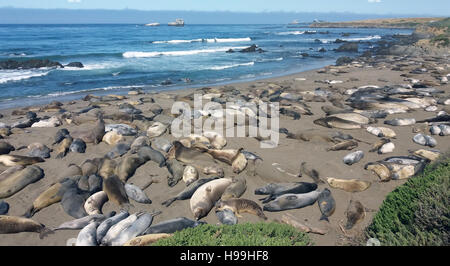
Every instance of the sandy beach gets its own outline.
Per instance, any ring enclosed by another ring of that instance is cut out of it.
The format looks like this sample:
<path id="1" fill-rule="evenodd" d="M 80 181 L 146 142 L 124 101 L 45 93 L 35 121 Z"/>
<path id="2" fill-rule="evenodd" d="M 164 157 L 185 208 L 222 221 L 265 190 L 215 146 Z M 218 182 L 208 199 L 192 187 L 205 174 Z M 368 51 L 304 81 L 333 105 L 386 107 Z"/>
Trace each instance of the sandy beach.
<path id="1" fill-rule="evenodd" d="M 221 93 L 220 100 L 253 98 L 257 97 L 267 102 L 270 97 L 260 96 L 262 91 L 267 89 L 302 96 L 300 100 L 281 99 L 281 107 L 287 107 L 287 102 L 294 105 L 299 103 L 307 105 L 313 115 L 301 114 L 300 120 L 280 113 L 279 127 L 293 133 L 306 132 L 330 136 L 339 131 L 361 141 L 354 150 L 326 151 L 334 144 L 316 140 L 306 141 L 288 138 L 281 133 L 278 145 L 271 149 L 262 149 L 258 140 L 254 138 L 227 138 L 225 149 L 243 149 L 259 156 L 264 160 L 255 164 L 256 168 L 273 169 L 266 176 L 246 175 L 247 188 L 241 198 L 253 200 L 261 206 L 260 195 L 255 195 L 254 190 L 269 183 L 288 182 L 315 182 L 306 175 L 296 177 L 285 173 L 298 174 L 301 162 L 306 162 L 309 167 L 317 170 L 322 178 L 356 179 L 370 182 L 371 186 L 365 191 L 352 193 L 331 187 L 326 183 L 318 183 L 319 189 L 330 188 L 337 207 L 328 221 L 319 221 L 321 213 L 317 203 L 303 208 L 276 212 L 264 212 L 269 222 L 278 219 L 285 213 L 292 214 L 299 221 L 309 226 L 326 230 L 326 235 L 308 234 L 317 246 L 349 245 L 360 236 L 366 226 L 370 223 L 375 212 L 368 212 L 364 220 L 344 235 L 339 226 L 347 220 L 345 212 L 351 199 L 360 201 L 366 208 L 377 211 L 388 193 L 404 183 L 407 179 L 383 182 L 372 172 L 363 168 L 367 163 L 379 161 L 388 157 L 410 155 L 410 151 L 429 148 L 413 142 L 412 138 L 418 133 L 429 135 L 430 124 L 422 123 L 406 126 L 393 126 L 384 124 L 385 120 L 400 118 L 414 118 L 418 121 L 435 117 L 441 111 L 450 109 L 450 84 L 440 81 L 450 73 L 448 53 L 438 56 L 397 56 L 393 55 L 354 59 L 351 63 L 340 66 L 330 66 L 283 77 L 205 88 L 188 89 L 158 93 L 147 92 L 137 95 L 126 95 L 125 99 L 108 101 L 101 107 L 77 116 L 76 112 L 97 103 L 81 99 L 64 103 L 60 108 L 66 111 L 51 110 L 47 112 L 30 106 L 26 109 L 36 113 L 38 118 L 57 116 L 64 123 L 57 127 L 38 128 L 34 127 L 12 128 L 11 134 L 3 139 L 17 149 L 9 154 L 26 155 L 29 150 L 16 148 L 38 142 L 56 150 L 57 145 L 52 145 L 56 132 L 64 127 L 70 132 L 93 127 L 96 120 L 95 111 L 101 110 L 106 116 L 119 112 L 119 104 L 130 102 L 146 117 L 154 117 L 149 110 L 157 104 L 162 107 L 164 115 L 169 116 L 173 103 L 178 100 L 188 101 L 194 93 Z M 404 84 L 414 86 L 413 78 L 421 81 L 427 87 L 445 91 L 431 96 L 416 96 L 392 95 L 392 97 L 405 98 L 435 99 L 437 109 L 425 112 L 425 107 L 411 109 L 406 113 L 390 114 L 369 125 L 373 127 L 382 126 L 393 129 L 397 136 L 392 141 L 395 145 L 394 152 L 383 154 L 369 151 L 380 138 L 367 132 L 365 128 L 348 130 L 335 128 L 326 128 L 313 122 L 326 116 L 321 107 L 332 106 L 330 99 L 335 98 L 349 109 L 347 90 L 369 85 L 384 87 Z M 135 174 L 126 181 L 142 187 L 153 179 L 152 184 L 143 191 L 152 199 L 152 204 L 143 204 L 130 200 L 132 206 L 129 212 L 157 210 L 163 212 L 154 218 L 153 224 L 178 217 L 194 218 L 188 200 L 176 201 L 167 208 L 160 203 L 175 196 L 187 186 L 181 179 L 173 188 L 167 185 L 168 169 L 160 166 L 151 160 L 137 168 Z M 10 205 L 8 215 L 22 216 L 37 197 L 50 186 L 64 177 L 69 164 L 81 165 L 86 159 L 101 158 L 115 146 L 103 142 L 96 145 L 88 143 L 85 153 L 69 152 L 63 159 L 57 159 L 55 150 L 45 162 L 35 164 L 44 170 L 45 176 L 37 182 L 30 184 L 12 196 L 2 199 Z M 3 234 L 0 239 L 0 246 L 38 246 L 65 246 L 68 239 L 77 237 L 80 230 L 60 230 L 41 240 L 36 233 Z M 51 228 L 73 219 L 63 209 L 59 202 L 37 212 L 32 219 Z M 154 121 L 148 120 L 121 121 L 105 118 L 105 124 L 126 123 L 144 134 Z M 25 115 L 12 115 L 13 111 L 21 108 L 1 110 L 0 122 L 9 125 L 26 119 Z M 443 152 L 450 150 L 450 136 L 433 135 L 438 144 L 433 148 Z M 364 151 L 364 158 L 352 165 L 343 164 L 343 157 L 357 150 Z M 245 213 L 238 223 L 262 221 L 257 216 Z M 216 225 L 219 221 L 213 210 L 201 220 Z M 102 210 L 105 214 L 111 211 L 119 211 L 118 206 L 107 201 Z M 218 162 L 225 172 L 225 177 L 235 177 L 230 165 Z M 308 97 L 318 92 L 318 88 L 329 93 L 328 97 Z M 167 131 L 161 137 L 172 141 L 177 140 Z M 139 135 L 124 137 L 125 142 L 130 143 Z M 0 164 L 0 173 L 10 168 Z M 113 159 L 118 162 L 131 153 Z M 246 174 L 251 167 L 250 162 L 242 173 Z M 72 113 L 72 120 L 65 120 L 68 113 Z M 200 171 L 200 178 L 208 177 Z M 82 121 L 78 125 L 74 121 Z M 426 69 L 421 72 L 416 69 Z M 237 95 L 231 93 L 239 91 Z"/>

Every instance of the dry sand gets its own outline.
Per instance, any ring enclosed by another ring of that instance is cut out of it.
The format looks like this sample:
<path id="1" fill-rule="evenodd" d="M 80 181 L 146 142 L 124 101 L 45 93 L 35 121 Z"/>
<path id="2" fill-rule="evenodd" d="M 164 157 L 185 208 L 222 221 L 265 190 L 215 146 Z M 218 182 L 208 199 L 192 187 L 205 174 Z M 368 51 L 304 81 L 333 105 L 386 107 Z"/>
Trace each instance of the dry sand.
<path id="1" fill-rule="evenodd" d="M 319 220 L 321 213 L 317 204 L 299 209 L 277 212 L 265 212 L 269 222 L 275 219 L 280 219 L 282 214 L 289 213 L 305 224 L 315 227 L 328 230 L 326 235 L 309 234 L 316 245 L 340 245 L 349 244 L 338 225 L 346 220 L 344 213 L 350 200 L 357 199 L 367 208 L 378 210 L 387 194 L 407 180 L 393 180 L 381 183 L 377 176 L 363 168 L 366 163 L 397 155 L 409 155 L 408 150 L 425 148 L 412 142 L 412 126 L 397 127 L 387 126 L 394 129 L 398 136 L 393 141 L 396 147 L 393 153 L 382 155 L 375 153 L 369 153 L 370 144 L 360 143 L 357 149 L 364 150 L 365 156 L 361 161 L 351 166 L 344 164 L 341 159 L 351 151 L 325 151 L 332 144 L 321 142 L 306 142 L 287 138 L 281 133 L 278 147 L 271 149 L 261 149 L 257 140 L 253 138 L 227 138 L 228 143 L 226 148 L 243 148 L 260 156 L 269 167 L 274 163 L 279 163 L 280 167 L 291 173 L 298 173 L 301 161 L 307 162 L 309 166 L 318 170 L 321 177 L 331 177 L 347 179 L 358 179 L 372 182 L 371 187 L 365 191 L 357 193 L 350 193 L 338 189 L 330 188 L 337 205 L 334 214 L 329 218 L 329 222 Z M 272 83 L 287 87 L 290 92 L 313 90 L 317 88 L 328 89 L 337 89 L 342 92 L 348 89 L 369 84 L 382 86 L 409 83 L 400 75 L 419 66 L 414 64 L 402 71 L 392 71 L 390 63 L 381 63 L 374 67 L 356 64 L 340 67 L 329 67 L 322 71 L 315 70 L 272 79 L 226 85 L 232 86 L 244 93 L 253 91 L 258 88 L 265 88 Z M 138 169 L 128 182 L 142 186 L 151 179 L 160 181 L 149 186 L 145 191 L 153 203 L 148 205 L 131 202 L 134 206 L 129 212 L 159 210 L 163 213 L 154 218 L 153 224 L 170 219 L 183 216 L 193 219 L 188 200 L 176 201 L 168 208 L 161 205 L 162 202 L 174 196 L 185 188 L 185 183 L 181 181 L 171 189 L 167 184 L 168 172 L 166 168 L 159 168 L 154 162 L 150 161 Z M 21 216 L 37 196 L 64 175 L 65 168 L 71 163 L 79 165 L 85 160 L 103 156 L 114 147 L 102 142 L 97 145 L 88 144 L 85 154 L 69 153 L 62 159 L 55 159 L 55 151 L 45 162 L 36 164 L 45 171 L 45 177 L 37 182 L 29 185 L 11 197 L 3 199 L 10 204 L 9 215 Z M 376 142 L 379 138 L 370 134 L 363 129 L 351 130 L 342 130 L 325 128 L 313 123 L 314 120 L 326 116 L 320 108 L 323 104 L 332 105 L 328 102 L 308 102 L 314 115 L 310 116 L 302 115 L 301 120 L 294 120 L 290 117 L 280 115 L 280 128 L 286 128 L 291 132 L 314 129 L 324 134 L 339 131 L 350 134 L 355 138 L 371 143 Z M 77 237 L 79 230 L 60 230 L 41 240 L 37 233 L 24 233 L 1 235 L 0 244 L 5 246 L 18 245 L 44 246 L 49 245 L 65 245 L 68 239 Z M 16 148 L 34 142 L 40 142 L 50 147 L 56 132 L 61 128 L 66 128 L 70 131 L 93 125 L 88 123 L 79 126 L 65 124 L 56 128 L 38 128 L 14 129 L 13 134 L 5 139 Z M 255 176 L 247 178 L 247 189 L 241 197 L 257 201 L 262 197 L 254 194 L 255 189 L 272 182 L 293 182 L 300 181 L 313 182 L 308 176 L 299 177 L 281 176 L 271 178 Z M 34 215 L 33 219 L 49 227 L 55 227 L 74 218 L 65 213 L 59 202 L 46 208 Z M 174 98 L 166 96 L 187 95 L 196 89 L 187 89 L 165 93 L 128 96 L 129 100 L 150 96 L 166 110 L 171 108 Z M 401 117 L 414 117 L 418 119 L 434 117 L 437 112 L 427 112 L 422 109 L 418 109 L 410 113 L 390 115 L 385 119 Z M 372 220 L 374 212 L 369 212 L 364 220 L 348 232 L 352 235 L 358 235 Z M 438 142 L 437 149 L 445 151 L 450 149 L 450 136 L 435 136 Z M 89 105 L 89 102 L 80 100 L 72 104 L 65 103 L 63 107 L 68 110 L 78 110 Z M 11 116 L 11 110 L 2 110 L 3 117 L 0 121 L 8 124 L 21 119 L 17 116 Z M 261 221 L 257 216 L 244 213 L 239 223 Z M 220 221 L 212 210 L 203 220 L 214 225 Z M 108 202 L 104 205 L 103 212 L 118 211 L 117 207 Z M 344 83 L 331 85 L 314 82 L 321 80 L 340 80 Z M 221 163 L 227 177 L 235 176 L 230 166 Z M 114 101 L 112 106 L 101 108 L 107 112 L 118 109 L 117 105 L 124 101 Z M 430 73 L 413 76 L 416 78 L 437 81 Z M 136 106 L 145 114 L 148 109 L 148 103 Z M 450 85 L 437 86 L 449 95 Z M 51 116 L 55 113 L 37 112 L 39 118 L 45 115 Z M 446 65 L 439 65 L 449 74 L 448 60 Z M 25 154 L 26 150 L 12 152 L 11 154 Z M 175 139 L 166 132 L 164 136 L 172 140 Z M 329 188 L 328 184 L 320 184 L 320 188 Z M 377 125 L 383 125 L 384 119 L 379 119 Z M 397 63 L 412 62 L 410 58 Z M 0 172 L 8 168 L 0 165 Z M 438 111 L 443 109 L 444 105 L 438 105 Z M 106 124 L 118 122 L 106 120 Z M 305 81 L 294 80 L 305 77 Z M 128 141 L 135 137 L 126 137 Z"/>

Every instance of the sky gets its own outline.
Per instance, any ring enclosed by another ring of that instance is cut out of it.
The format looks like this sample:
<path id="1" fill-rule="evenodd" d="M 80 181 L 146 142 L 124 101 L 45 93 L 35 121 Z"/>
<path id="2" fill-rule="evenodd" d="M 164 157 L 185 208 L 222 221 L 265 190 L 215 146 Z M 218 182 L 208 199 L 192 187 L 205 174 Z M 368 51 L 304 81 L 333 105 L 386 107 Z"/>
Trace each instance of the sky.
<path id="1" fill-rule="evenodd" d="M 440 16 L 450 16 L 450 0 L 339 0 L 276 0 L 272 1 L 268 0 L 125 0 L 14 0 L 0 0 L 0 7 L 31 8 L 36 8 L 51 9 L 55 8 L 74 9 L 124 9 L 149 10 L 172 10 L 195 11 L 222 11 L 245 12 L 275 12 L 279 11 L 290 12 L 345 12 L 375 14 L 421 14 Z"/>

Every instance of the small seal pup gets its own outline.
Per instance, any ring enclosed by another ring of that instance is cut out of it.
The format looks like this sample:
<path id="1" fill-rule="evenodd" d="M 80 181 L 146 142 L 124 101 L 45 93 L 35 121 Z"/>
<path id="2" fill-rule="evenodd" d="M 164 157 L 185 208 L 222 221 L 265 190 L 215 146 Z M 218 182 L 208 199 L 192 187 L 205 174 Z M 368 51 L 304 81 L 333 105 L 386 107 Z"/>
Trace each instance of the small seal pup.
<path id="1" fill-rule="evenodd" d="M 331 147 L 327 148 L 327 151 L 334 151 L 347 150 L 351 150 L 357 147 L 358 147 L 358 142 L 354 140 L 345 140 L 347 141 L 342 141 L 336 144 Z"/>
<path id="2" fill-rule="evenodd" d="M 412 125 L 416 124 L 416 120 L 413 118 L 406 118 L 400 119 L 402 118 L 399 118 L 391 120 L 386 120 L 385 119 L 384 124 L 395 126 L 405 126 Z"/>
<path id="3" fill-rule="evenodd" d="M 356 179 L 348 179 L 350 180 L 343 179 L 331 178 L 327 178 L 327 182 L 331 187 L 341 189 L 348 192 L 361 192 L 369 188 L 371 184 L 371 182 L 358 180 Z"/>
<path id="4" fill-rule="evenodd" d="M 119 143 L 110 151 L 104 156 L 111 159 L 113 159 L 119 157 L 127 153 L 130 149 L 130 145 L 129 145 L 125 143 Z"/>
<path id="5" fill-rule="evenodd" d="M 437 145 L 437 141 L 432 137 L 427 135 L 422 134 L 418 134 L 413 137 L 413 141 L 418 144 L 425 146 L 434 147 Z"/>
<path id="6" fill-rule="evenodd" d="M 129 200 L 125 190 L 124 183 L 120 180 L 118 176 L 114 175 L 108 177 L 103 180 L 103 191 L 105 191 L 108 197 L 109 201 L 110 201 L 123 209 L 128 210 L 130 206 L 132 206 L 129 202 Z"/>
<path id="7" fill-rule="evenodd" d="M 348 230 L 352 229 L 356 224 L 360 222 L 364 219 L 366 214 L 365 209 L 361 202 L 351 199 L 348 206 L 346 211 L 345 214 L 347 218 L 347 223 L 346 221 L 345 229 Z"/>
<path id="8" fill-rule="evenodd" d="M 4 215 L 8 213 L 9 209 L 9 204 L 6 202 L 2 200 L 0 200 L 0 215 Z"/>
<path id="9" fill-rule="evenodd" d="M 320 194 L 317 199 L 318 205 L 322 214 L 320 220 L 325 220 L 329 223 L 328 217 L 332 215 L 334 212 L 336 207 L 336 203 L 332 195 L 330 190 L 326 187 Z"/>
<path id="10" fill-rule="evenodd" d="M 311 192 L 302 194 L 285 194 L 278 197 L 274 200 L 268 203 L 263 206 L 263 210 L 272 212 L 293 209 L 302 208 L 314 204 L 317 200 L 321 192 L 320 190 L 316 190 Z"/>
<path id="11" fill-rule="evenodd" d="M 55 150 L 56 154 L 56 158 L 59 159 L 63 158 L 67 153 L 73 141 L 73 138 L 69 136 L 67 136 L 60 142 L 58 146 Z"/>
<path id="12" fill-rule="evenodd" d="M 145 192 L 135 185 L 131 184 L 125 184 L 124 186 L 127 196 L 137 202 L 145 204 L 151 204 L 152 202 L 145 193 Z"/>
<path id="13" fill-rule="evenodd" d="M 74 139 L 69 148 L 70 151 L 73 152 L 81 153 L 85 153 L 86 149 L 86 144 L 82 139 L 76 138 L 78 139 Z"/>
<path id="14" fill-rule="evenodd" d="M 41 143 L 36 142 L 27 146 L 27 148 L 29 149 L 29 153 L 28 151 L 27 156 L 32 157 L 40 157 L 44 159 L 49 158 L 50 156 L 50 152 L 53 151 L 46 146 Z"/>
<path id="15" fill-rule="evenodd" d="M 215 206 L 215 210 L 218 211 L 222 211 L 226 209 L 230 209 L 231 210 L 235 213 L 237 217 L 243 217 L 239 214 L 241 213 L 249 213 L 257 216 L 267 221 L 267 217 L 264 215 L 263 211 L 259 205 L 255 202 L 251 200 L 245 199 L 233 198 L 229 198 L 231 199 L 223 200 L 218 200 Z"/>
<path id="16" fill-rule="evenodd" d="M 181 200 L 190 199 L 194 193 L 198 188 L 204 184 L 209 182 L 221 178 L 219 177 L 214 177 L 210 178 L 203 178 L 196 181 L 187 186 L 184 190 L 179 193 L 174 197 L 167 200 L 162 203 L 161 204 L 167 207 L 169 207 L 173 202 L 177 200 Z"/>
<path id="17" fill-rule="evenodd" d="M 70 134 L 68 130 L 64 128 L 59 130 L 58 130 L 56 134 L 55 134 L 53 145 L 58 144 L 62 141 L 67 137 L 71 135 Z"/>
<path id="18" fill-rule="evenodd" d="M 230 209 L 226 208 L 221 211 L 216 210 L 215 213 L 219 220 L 222 224 L 233 225 L 237 224 L 238 221 L 236 216 L 234 212 Z"/>
<path id="19" fill-rule="evenodd" d="M 58 182 L 52 185 L 38 196 L 33 202 L 32 206 L 27 210 L 23 216 L 27 218 L 31 217 L 36 213 L 44 208 L 49 206 L 60 201 L 62 199 L 62 195 L 57 194 L 62 186 L 62 184 Z"/>
<path id="20" fill-rule="evenodd" d="M 356 151 L 347 155 L 343 158 L 343 162 L 348 165 L 351 165 L 356 163 L 360 161 L 364 156 L 364 152 L 360 150 Z"/>
<path id="21" fill-rule="evenodd" d="M 39 223 L 31 219 L 21 217 L 4 215 L 0 215 L 0 234 L 11 234 L 25 232 L 32 232 L 39 233 L 40 240 L 49 234 L 53 232 L 44 226 L 44 225 Z"/>
<path id="22" fill-rule="evenodd" d="M 25 166 L 30 165 L 37 163 L 43 162 L 45 161 L 43 158 L 39 157 L 32 157 L 17 155 L 0 155 L 0 163 L 6 166 L 12 166 L 21 165 Z"/>
<path id="23" fill-rule="evenodd" d="M 37 181 L 44 177 L 44 171 L 40 167 L 31 165 L 23 169 L 15 172 L 10 175 L 6 178 L 0 181 L 0 199 L 9 197 L 21 190 L 28 185 Z"/>
<path id="24" fill-rule="evenodd" d="M 189 219 L 185 217 L 180 217 L 178 218 L 172 219 L 165 221 L 159 223 L 151 226 L 146 230 L 142 233 L 142 235 L 153 234 L 162 233 L 166 233 L 168 234 L 188 228 L 193 228 L 203 224 L 207 223 L 203 221 L 194 221 Z"/>
<path id="25" fill-rule="evenodd" d="M 15 150 L 15 148 L 11 145 L 8 143 L 4 141 L 0 141 L 0 155 L 9 154 L 10 152 Z"/>
<path id="26" fill-rule="evenodd" d="M 188 165 L 184 168 L 183 176 L 182 178 L 186 185 L 187 186 L 198 179 L 199 175 L 197 170 L 195 167 Z"/>
<path id="27" fill-rule="evenodd" d="M 190 200 L 190 207 L 195 219 L 198 220 L 206 216 L 214 205 L 216 201 L 220 198 L 225 190 L 232 182 L 232 178 L 223 178 L 214 180 L 203 185 L 196 190 L 192 196 Z"/>

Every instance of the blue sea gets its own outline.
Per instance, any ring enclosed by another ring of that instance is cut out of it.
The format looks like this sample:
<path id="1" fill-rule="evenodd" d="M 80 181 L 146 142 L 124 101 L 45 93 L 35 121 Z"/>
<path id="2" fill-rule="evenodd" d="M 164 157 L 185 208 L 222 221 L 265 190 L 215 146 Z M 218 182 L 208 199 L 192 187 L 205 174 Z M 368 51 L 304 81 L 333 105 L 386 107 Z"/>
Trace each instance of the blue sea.
<path id="1" fill-rule="evenodd" d="M 332 50 L 342 45 L 333 42 L 337 39 L 360 42 L 359 54 L 373 47 L 382 39 L 388 39 L 395 34 L 411 34 L 413 30 L 397 29 L 326 29 L 311 29 L 304 25 L 298 25 L 294 28 L 284 25 L 186 25 L 182 27 L 171 27 L 164 25 L 157 27 L 149 27 L 142 25 L 102 25 L 0 25 L 0 61 L 7 60 L 47 59 L 65 64 L 72 62 L 82 62 L 84 69 L 75 68 L 19 70 L 0 70 L 0 109 L 60 100 L 80 99 L 84 94 L 125 94 L 132 88 L 141 88 L 146 91 L 156 90 L 160 91 L 191 87 L 198 87 L 275 77 L 318 68 L 331 64 L 340 56 L 356 56 L 356 54 L 337 53 Z M 230 49 L 237 51 L 255 44 L 266 52 L 262 53 L 225 53 Z M 327 52 L 318 52 L 323 47 Z M 301 53 L 309 53 L 306 58 Z M 343 33 L 351 34 L 344 37 Z"/>

